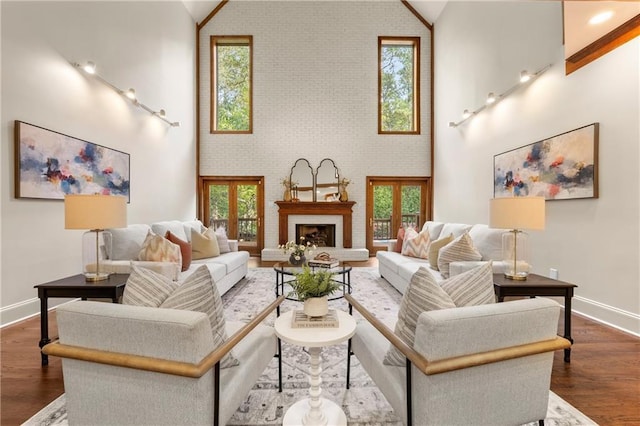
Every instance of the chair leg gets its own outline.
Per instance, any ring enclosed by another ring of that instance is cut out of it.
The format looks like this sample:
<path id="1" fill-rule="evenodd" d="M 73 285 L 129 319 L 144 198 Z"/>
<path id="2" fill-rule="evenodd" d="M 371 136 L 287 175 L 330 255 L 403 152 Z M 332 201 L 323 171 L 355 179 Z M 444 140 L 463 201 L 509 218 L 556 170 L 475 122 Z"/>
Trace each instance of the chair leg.
<path id="1" fill-rule="evenodd" d="M 277 340 L 277 344 L 278 370 L 278 375 L 279 393 L 283 392 L 282 391 L 282 358 L 281 341 L 279 337 Z"/>
<path id="2" fill-rule="evenodd" d="M 351 354 L 352 356 L 351 348 L 352 340 L 350 339 L 349 338 L 348 343 L 347 362 L 346 383 L 346 389 L 350 389 L 350 376 Z"/>
<path id="3" fill-rule="evenodd" d="M 407 426 L 412 426 L 412 382 L 411 373 L 412 369 L 411 367 L 411 363 L 407 357 L 406 362 L 406 395 L 407 401 L 406 399 L 407 409 Z"/>
<path id="4" fill-rule="evenodd" d="M 214 373 L 215 377 L 214 382 L 215 391 L 214 400 L 214 426 L 219 426 L 220 406 L 219 408 L 220 402 L 220 362 L 218 361 L 214 367 Z"/>
<path id="5" fill-rule="evenodd" d="M 544 426 L 544 419 L 542 419 L 538 421 L 539 425 L 540 426 Z"/>

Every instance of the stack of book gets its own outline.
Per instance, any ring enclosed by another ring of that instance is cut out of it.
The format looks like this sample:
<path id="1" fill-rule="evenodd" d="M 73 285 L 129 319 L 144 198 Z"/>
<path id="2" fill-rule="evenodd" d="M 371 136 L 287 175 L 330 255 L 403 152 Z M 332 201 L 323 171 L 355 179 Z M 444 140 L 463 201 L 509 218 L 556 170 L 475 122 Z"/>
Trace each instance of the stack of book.
<path id="1" fill-rule="evenodd" d="M 308 266 L 313 267 L 318 267 L 331 268 L 335 267 L 339 265 L 339 260 L 335 258 L 330 258 L 328 259 L 313 259 L 308 261 Z"/>
<path id="2" fill-rule="evenodd" d="M 292 328 L 335 328 L 339 326 L 338 316 L 334 309 L 330 309 L 325 316 L 317 317 L 312 317 L 308 316 L 301 310 L 294 310 L 292 317 Z"/>

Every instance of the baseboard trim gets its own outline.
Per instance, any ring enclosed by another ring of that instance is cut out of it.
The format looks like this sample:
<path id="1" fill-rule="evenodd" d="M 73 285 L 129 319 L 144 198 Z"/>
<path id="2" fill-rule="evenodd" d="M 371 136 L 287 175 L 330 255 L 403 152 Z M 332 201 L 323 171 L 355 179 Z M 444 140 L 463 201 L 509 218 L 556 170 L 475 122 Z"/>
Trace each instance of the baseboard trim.
<path id="1" fill-rule="evenodd" d="M 33 298 L 21 302 L 0 308 L 0 328 L 3 328 L 35 316 L 40 314 L 40 298 Z M 53 302 L 50 298 L 48 301 L 48 309 L 49 311 L 58 306 L 76 299 L 57 299 Z"/>
<path id="2" fill-rule="evenodd" d="M 640 338 L 640 315 L 598 302 L 579 296 L 574 296 L 572 300 L 572 311 L 595 321 Z"/>

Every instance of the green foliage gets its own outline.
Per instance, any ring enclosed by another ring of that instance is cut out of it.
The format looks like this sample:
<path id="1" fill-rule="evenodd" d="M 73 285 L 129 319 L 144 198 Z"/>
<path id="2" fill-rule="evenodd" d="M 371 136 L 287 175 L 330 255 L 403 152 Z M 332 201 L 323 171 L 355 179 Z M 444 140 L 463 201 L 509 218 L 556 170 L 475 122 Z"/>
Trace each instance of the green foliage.
<path id="1" fill-rule="evenodd" d="M 393 187 L 390 185 L 377 185 L 373 187 L 374 203 L 374 219 L 386 219 L 391 217 L 393 205 Z M 417 214 L 420 212 L 421 200 L 421 191 L 420 186 L 403 185 L 401 188 L 401 210 L 402 214 Z"/>
<path id="2" fill-rule="evenodd" d="M 333 275 L 329 270 L 320 268 L 318 270 L 312 271 L 309 267 L 305 265 L 302 272 L 295 274 L 295 280 L 291 282 L 292 288 L 298 299 L 298 300 L 303 301 L 309 298 L 327 296 L 338 290 L 342 285 L 338 282 L 333 280 Z"/>
<path id="3" fill-rule="evenodd" d="M 382 107 L 382 131 L 414 131 L 414 47 L 409 45 L 384 45 L 382 49 L 382 62 L 381 66 L 382 80 L 381 95 Z"/>
<path id="4" fill-rule="evenodd" d="M 250 115 L 250 49 L 248 45 L 235 45 L 218 45 L 216 50 L 217 54 L 216 80 L 217 84 L 215 95 L 217 100 L 216 116 L 217 122 L 216 130 L 223 131 L 249 131 Z"/>

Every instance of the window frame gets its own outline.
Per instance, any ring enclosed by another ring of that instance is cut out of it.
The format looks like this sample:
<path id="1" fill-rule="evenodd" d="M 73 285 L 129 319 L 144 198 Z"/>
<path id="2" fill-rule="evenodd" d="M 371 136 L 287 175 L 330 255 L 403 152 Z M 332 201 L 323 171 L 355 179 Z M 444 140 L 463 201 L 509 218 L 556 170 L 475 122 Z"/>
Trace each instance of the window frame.
<path id="1" fill-rule="evenodd" d="M 249 35 L 212 35 L 210 38 L 210 97 L 210 134 L 253 134 L 253 36 Z M 217 47 L 221 45 L 246 45 L 249 49 L 249 126 L 248 130 L 217 130 L 217 124 L 218 97 L 217 88 L 217 77 L 216 73 L 217 67 Z"/>
<path id="2" fill-rule="evenodd" d="M 421 57 L 420 53 L 421 49 L 421 42 L 420 37 L 400 36 L 378 36 L 378 134 L 411 135 L 417 135 L 421 134 L 420 111 L 420 79 L 421 71 L 420 69 Z M 407 45 L 413 47 L 413 81 L 414 85 L 413 92 L 413 129 L 406 131 L 390 130 L 383 130 L 382 123 L 382 112 L 383 108 L 382 91 L 382 51 L 383 47 L 388 45 Z"/>

